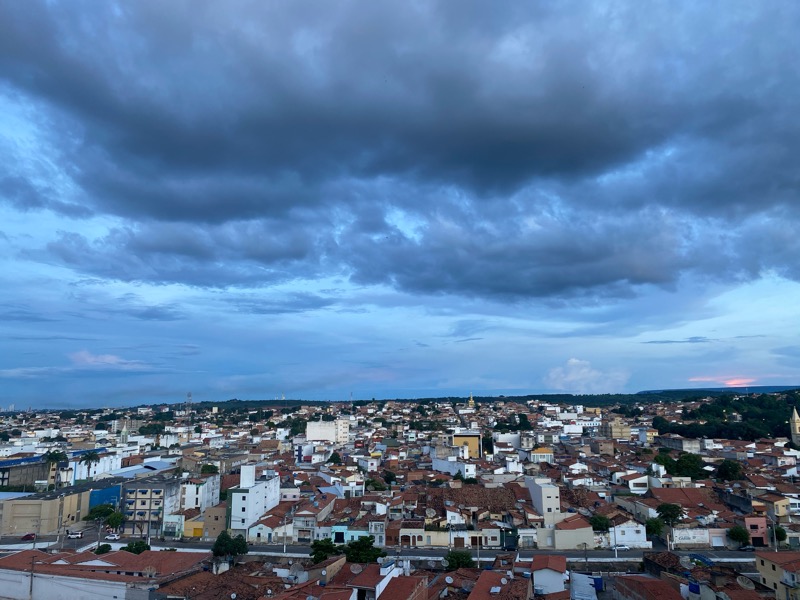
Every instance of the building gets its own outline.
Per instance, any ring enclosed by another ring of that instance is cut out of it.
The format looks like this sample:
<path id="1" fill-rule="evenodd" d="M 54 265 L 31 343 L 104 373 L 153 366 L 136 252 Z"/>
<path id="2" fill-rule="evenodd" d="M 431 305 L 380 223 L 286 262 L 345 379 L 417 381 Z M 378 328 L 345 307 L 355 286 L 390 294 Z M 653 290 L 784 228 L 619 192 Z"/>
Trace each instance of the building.
<path id="1" fill-rule="evenodd" d="M 566 556 L 558 555 L 537 554 L 533 558 L 531 569 L 533 581 L 533 586 L 535 594 L 540 595 L 564 591 L 565 589 L 565 578 L 567 571 Z"/>
<path id="2" fill-rule="evenodd" d="M 552 526 L 564 519 L 564 515 L 561 511 L 560 489 L 548 478 L 542 478 L 526 477 L 526 482 L 531 498 L 532 503 L 537 512 L 543 517 L 545 526 Z"/>
<path id="3" fill-rule="evenodd" d="M 615 578 L 615 592 L 614 596 L 615 600 L 682 600 L 681 594 L 663 580 L 640 575 L 629 575 Z"/>
<path id="4" fill-rule="evenodd" d="M 761 579 L 761 583 L 773 590 L 776 597 L 782 600 L 800 600 L 800 552 L 780 552 L 758 551 L 754 554 L 756 558 L 756 566 Z"/>
<path id="5" fill-rule="evenodd" d="M 228 504 L 226 519 L 227 527 L 232 535 L 240 534 L 246 537 L 249 528 L 257 523 L 266 512 L 277 506 L 280 500 L 280 479 L 277 475 L 256 480 L 256 465 L 244 465 L 241 469 L 240 483 L 238 487 L 228 489 Z"/>
<path id="6" fill-rule="evenodd" d="M 163 535 L 164 515 L 180 511 L 181 484 L 179 479 L 171 475 L 160 474 L 127 482 L 122 485 L 122 503 L 121 510 L 125 518 L 123 525 L 123 533 L 128 535 L 153 536 Z"/>
<path id="7" fill-rule="evenodd" d="M 208 508 L 215 505 L 219 502 L 220 494 L 220 476 L 216 474 L 198 478 L 188 478 L 181 481 L 181 510 L 198 509 L 202 512 Z"/>
<path id="8" fill-rule="evenodd" d="M 598 433 L 602 437 L 614 440 L 621 439 L 626 440 L 630 440 L 631 436 L 631 430 L 630 425 L 623 420 L 617 417 L 609 420 L 602 420 Z"/>
<path id="9" fill-rule="evenodd" d="M 479 431 L 467 430 L 456 431 L 450 438 L 450 445 L 457 447 L 466 447 L 467 449 L 465 458 L 482 458 L 483 454 L 481 433 Z"/>
<path id="10" fill-rule="evenodd" d="M 798 415 L 796 408 L 793 408 L 789 423 L 790 423 L 790 427 L 792 442 L 796 445 L 800 445 L 800 415 Z"/>
<path id="11" fill-rule="evenodd" d="M 349 440 L 350 420 L 341 418 L 331 421 L 309 421 L 306 425 L 306 439 L 309 441 L 327 441 L 339 445 L 347 444 Z"/>

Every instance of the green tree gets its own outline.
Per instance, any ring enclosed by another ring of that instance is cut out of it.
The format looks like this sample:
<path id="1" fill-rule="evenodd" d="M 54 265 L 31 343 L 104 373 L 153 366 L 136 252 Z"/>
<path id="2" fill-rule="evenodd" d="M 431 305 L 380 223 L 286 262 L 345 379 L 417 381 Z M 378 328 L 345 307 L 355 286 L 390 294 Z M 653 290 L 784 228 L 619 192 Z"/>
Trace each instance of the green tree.
<path id="1" fill-rule="evenodd" d="M 383 478 L 386 484 L 390 486 L 397 481 L 397 477 L 395 473 L 389 470 L 384 470 L 383 474 Z"/>
<path id="2" fill-rule="evenodd" d="M 203 431 L 201 426 L 200 425 L 196 425 L 194 429 L 194 433 L 199 434 L 203 433 L 201 432 Z"/>
<path id="3" fill-rule="evenodd" d="M 248 550 L 246 541 L 242 535 L 238 535 L 233 539 L 227 531 L 223 531 L 218 536 L 212 548 L 212 554 L 216 557 L 226 557 L 230 558 L 242 555 L 247 554 Z"/>
<path id="4" fill-rule="evenodd" d="M 99 453 L 95 450 L 89 450 L 81 456 L 80 463 L 87 465 L 87 472 L 90 474 L 92 464 L 100 463 L 100 457 Z M 91 474 L 88 478 L 91 479 Z"/>
<path id="5" fill-rule="evenodd" d="M 338 452 L 333 451 L 327 462 L 330 464 L 337 465 L 341 465 L 342 461 L 342 459 Z"/>
<path id="6" fill-rule="evenodd" d="M 717 477 L 725 481 L 731 481 L 743 479 L 743 468 L 741 463 L 738 460 L 724 459 L 717 468 Z"/>
<path id="7" fill-rule="evenodd" d="M 657 518 L 650 518 L 645 521 L 646 530 L 646 534 L 650 536 L 660 536 L 663 530 L 664 525 L 663 521 Z"/>
<path id="8" fill-rule="evenodd" d="M 469 551 L 461 550 L 451 550 L 445 555 L 446 567 L 448 571 L 453 571 L 462 568 L 475 568 L 475 563 Z"/>
<path id="9" fill-rule="evenodd" d="M 787 537 L 787 533 L 785 529 L 779 526 L 774 526 L 774 534 L 775 538 L 778 543 L 782 543 L 786 541 Z"/>
<path id="10" fill-rule="evenodd" d="M 93 552 L 98 555 L 104 554 L 110 552 L 112 548 L 110 544 L 102 544 Z"/>
<path id="11" fill-rule="evenodd" d="M 210 464 L 204 464 L 201 468 L 201 474 L 217 474 L 219 473 L 219 469 L 216 465 Z"/>
<path id="12" fill-rule="evenodd" d="M 313 563 L 317 564 L 326 560 L 330 557 L 340 555 L 344 553 L 343 547 L 337 545 L 329 538 L 323 538 L 325 539 L 312 541 L 310 555 Z"/>
<path id="13" fill-rule="evenodd" d="M 606 532 L 610 530 L 611 523 L 610 519 L 602 515 L 594 515 L 588 520 L 592 526 L 593 531 Z"/>
<path id="14" fill-rule="evenodd" d="M 348 543 L 344 548 L 344 551 L 348 562 L 355 563 L 369 563 L 376 562 L 378 558 L 386 556 L 386 552 L 380 549 L 374 547 L 374 536 L 361 537 Z"/>
<path id="15" fill-rule="evenodd" d="M 746 528 L 739 525 L 735 525 L 728 530 L 727 535 L 731 540 L 740 544 L 741 545 L 747 545 L 750 541 L 750 536 Z"/>
<path id="16" fill-rule="evenodd" d="M 656 508 L 656 512 L 666 525 L 672 526 L 683 518 L 683 509 L 679 504 L 662 503 Z"/>
<path id="17" fill-rule="evenodd" d="M 132 541 L 127 544 L 120 549 L 137 555 L 142 553 L 151 549 L 149 545 L 143 540 L 135 540 L 137 541 Z"/>
<path id="18" fill-rule="evenodd" d="M 109 515 L 106 519 L 105 523 L 110 527 L 116 530 L 121 526 L 124 521 L 124 516 L 121 512 L 115 511 Z"/>
<path id="19" fill-rule="evenodd" d="M 706 473 L 703 469 L 704 466 L 702 458 L 698 455 L 690 453 L 685 453 L 680 455 L 675 464 L 675 474 L 684 477 L 690 477 L 693 479 L 700 479 L 706 477 Z"/>
<path id="20" fill-rule="evenodd" d="M 115 512 L 115 508 L 113 504 L 100 504 L 90 509 L 89 513 L 82 519 L 85 521 L 94 521 L 100 519 L 105 521 L 108 518 Z"/>
<path id="21" fill-rule="evenodd" d="M 60 450 L 49 450 L 43 454 L 42 458 L 48 465 L 48 470 L 51 471 L 53 466 L 59 463 L 68 461 L 68 457 L 66 453 Z M 57 469 L 55 475 L 55 483 L 56 487 L 60 487 L 61 482 L 60 479 L 60 470 Z"/>

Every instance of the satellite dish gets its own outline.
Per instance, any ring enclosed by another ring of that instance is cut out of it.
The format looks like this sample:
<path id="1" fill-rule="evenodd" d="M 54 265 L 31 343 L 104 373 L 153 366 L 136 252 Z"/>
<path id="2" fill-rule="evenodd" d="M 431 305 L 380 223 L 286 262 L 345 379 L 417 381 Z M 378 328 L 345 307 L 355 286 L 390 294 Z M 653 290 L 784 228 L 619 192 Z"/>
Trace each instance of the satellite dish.
<path id="1" fill-rule="evenodd" d="M 454 580 L 451 576 L 446 576 L 445 579 L 446 583 L 449 585 L 453 584 Z"/>
<path id="2" fill-rule="evenodd" d="M 463 589 L 468 592 L 472 591 L 475 585 L 475 581 L 473 580 L 464 580 L 462 586 L 463 584 Z"/>
<path id="3" fill-rule="evenodd" d="M 377 560 L 378 564 L 383 564 L 385 557 L 378 557 Z"/>
<path id="4" fill-rule="evenodd" d="M 686 568 L 690 568 L 694 566 L 691 559 L 687 556 L 681 556 L 679 561 L 681 565 L 682 566 Z"/>
<path id="5" fill-rule="evenodd" d="M 447 559 L 443 557 L 441 560 L 441 562 L 442 566 L 447 567 L 449 563 Z"/>
<path id="6" fill-rule="evenodd" d="M 744 589 L 751 590 L 755 589 L 755 583 L 750 579 L 743 575 L 741 575 L 736 578 L 737 583 Z"/>
<path id="7" fill-rule="evenodd" d="M 265 562 L 263 565 L 264 569 L 267 570 L 271 571 L 273 568 L 273 563 L 269 562 Z"/>
<path id="8" fill-rule="evenodd" d="M 431 518 L 435 517 L 436 515 L 436 510 L 432 508 L 427 508 L 425 512 L 426 517 Z"/>
<path id="9" fill-rule="evenodd" d="M 321 571 L 321 575 L 325 576 L 327 575 L 327 571 L 328 570 L 324 569 Z"/>
<path id="10" fill-rule="evenodd" d="M 352 564 L 350 568 L 350 569 L 353 574 L 357 574 L 361 572 L 364 568 L 359 564 Z"/>
<path id="11" fill-rule="evenodd" d="M 427 566 L 430 568 L 435 568 L 436 566 L 436 562 L 432 560 L 428 560 L 427 562 Z"/>
<path id="12" fill-rule="evenodd" d="M 501 585 L 505 585 L 509 582 L 508 581 L 504 576 L 500 581 Z"/>
<path id="13" fill-rule="evenodd" d="M 303 566 L 299 563 L 294 563 L 290 568 L 290 572 L 295 575 L 303 571 Z"/>

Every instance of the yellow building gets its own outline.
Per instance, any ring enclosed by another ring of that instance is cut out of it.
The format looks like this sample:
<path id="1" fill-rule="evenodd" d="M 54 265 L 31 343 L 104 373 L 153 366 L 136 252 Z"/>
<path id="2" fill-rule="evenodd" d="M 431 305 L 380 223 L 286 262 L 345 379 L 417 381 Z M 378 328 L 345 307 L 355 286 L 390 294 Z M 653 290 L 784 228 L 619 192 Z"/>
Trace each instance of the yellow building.
<path id="1" fill-rule="evenodd" d="M 452 446 L 467 446 L 469 454 L 467 458 L 482 458 L 482 442 L 480 432 L 470 431 L 452 434 L 451 443 Z"/>
<path id="2" fill-rule="evenodd" d="M 800 552 L 777 552 L 760 551 L 755 553 L 756 559 L 756 566 L 760 575 L 762 583 L 774 591 L 776 598 L 783 600 L 800 600 Z"/>

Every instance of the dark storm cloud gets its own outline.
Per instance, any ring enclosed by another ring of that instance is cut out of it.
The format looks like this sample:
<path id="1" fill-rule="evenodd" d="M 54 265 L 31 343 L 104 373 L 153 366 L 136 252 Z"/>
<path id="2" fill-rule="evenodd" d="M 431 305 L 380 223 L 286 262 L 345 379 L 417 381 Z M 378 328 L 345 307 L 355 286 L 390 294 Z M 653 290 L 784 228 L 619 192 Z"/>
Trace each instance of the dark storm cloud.
<path id="1" fill-rule="evenodd" d="M 673 289 L 687 272 L 724 281 L 749 280 L 769 271 L 800 280 L 800 245 L 790 226 L 798 216 L 800 129 L 796 115 L 800 76 L 788 56 L 797 48 L 798 7 L 793 2 L 766 6 L 739 3 L 654 5 L 582 3 L 542 7 L 485 4 L 237 3 L 23 3 L 0 5 L 0 81 L 48 119 L 47 142 L 78 190 L 71 196 L 25 172 L 13 173 L 0 184 L 0 200 L 25 211 L 46 208 L 71 216 L 113 215 L 128 222 L 95 239 L 74 231 L 63 231 L 38 257 L 102 278 L 215 287 L 249 286 L 343 274 L 360 284 L 387 284 L 409 292 L 503 299 L 578 299 L 586 302 L 629 297 L 647 285 Z"/>

